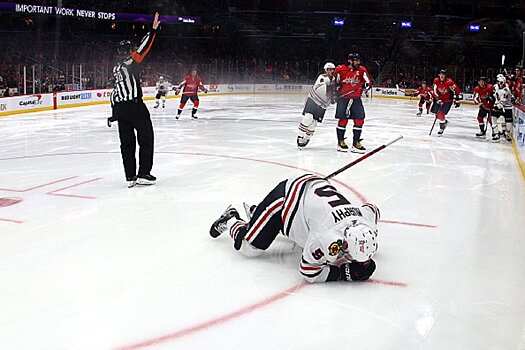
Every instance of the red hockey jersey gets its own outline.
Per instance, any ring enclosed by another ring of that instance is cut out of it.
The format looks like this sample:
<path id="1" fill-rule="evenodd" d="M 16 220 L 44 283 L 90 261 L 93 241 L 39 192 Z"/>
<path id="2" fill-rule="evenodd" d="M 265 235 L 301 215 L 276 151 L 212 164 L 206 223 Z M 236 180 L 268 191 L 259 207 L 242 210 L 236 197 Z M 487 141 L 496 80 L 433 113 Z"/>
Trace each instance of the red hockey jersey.
<path id="1" fill-rule="evenodd" d="M 355 99 L 360 98 L 363 90 L 363 84 L 365 83 L 370 84 L 371 81 L 370 76 L 367 70 L 364 66 L 359 66 L 359 68 L 354 70 L 346 65 L 340 65 L 336 67 L 337 82 L 341 88 L 339 92 L 339 96 L 343 98 L 350 99 Z"/>

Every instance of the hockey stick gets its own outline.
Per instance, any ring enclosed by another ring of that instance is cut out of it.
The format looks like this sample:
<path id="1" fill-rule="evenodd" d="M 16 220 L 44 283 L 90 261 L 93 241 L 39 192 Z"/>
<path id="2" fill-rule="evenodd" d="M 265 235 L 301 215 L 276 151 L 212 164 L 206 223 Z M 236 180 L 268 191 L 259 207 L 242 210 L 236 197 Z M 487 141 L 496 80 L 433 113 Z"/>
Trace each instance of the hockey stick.
<path id="1" fill-rule="evenodd" d="M 330 179 L 360 162 L 366 159 L 376 153 L 396 142 L 402 139 L 403 137 L 401 134 L 400 136 L 386 144 L 380 146 L 364 155 L 348 164 L 329 175 L 324 178 L 325 180 L 329 180 Z"/>
<path id="2" fill-rule="evenodd" d="M 429 137 L 432 133 L 434 127 L 437 120 L 437 114 L 430 130 L 429 135 Z"/>

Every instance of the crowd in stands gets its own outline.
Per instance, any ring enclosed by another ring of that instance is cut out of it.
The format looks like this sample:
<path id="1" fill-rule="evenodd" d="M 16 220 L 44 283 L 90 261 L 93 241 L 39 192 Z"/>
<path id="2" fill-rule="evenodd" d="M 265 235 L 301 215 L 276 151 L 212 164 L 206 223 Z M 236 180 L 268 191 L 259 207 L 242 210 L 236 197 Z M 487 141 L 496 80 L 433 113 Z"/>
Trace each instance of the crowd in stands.
<path id="1" fill-rule="evenodd" d="M 311 83 L 321 71 L 325 62 L 344 63 L 349 52 L 358 52 L 377 86 L 390 86 L 417 87 L 422 80 L 432 81 L 439 69 L 445 68 L 465 92 L 471 91 L 480 75 L 492 78 L 499 72 L 491 69 L 499 59 L 499 52 L 474 45 L 465 37 L 454 37 L 444 42 L 425 37 L 421 31 L 403 32 L 391 21 L 389 27 L 381 26 L 383 18 L 371 17 L 379 27 L 370 31 L 368 19 L 361 24 L 354 19 L 351 26 L 340 30 L 327 27 L 325 19 L 319 17 L 312 26 L 299 16 L 283 17 L 272 15 L 262 22 L 254 19 L 254 14 L 248 11 L 245 15 L 236 13 L 234 21 L 225 13 L 206 19 L 207 25 L 200 26 L 166 25 L 159 33 L 158 40 L 143 67 L 143 83 L 153 84 L 161 74 L 174 83 L 180 80 L 195 65 L 206 83 Z M 5 26 L 0 23 L 0 34 L 3 38 L 3 48 L 0 54 L 0 88 L 7 86 L 20 89 L 23 85 L 23 67 L 26 66 L 26 85 L 32 88 L 35 70 L 35 92 L 47 92 L 80 87 L 87 88 L 101 88 L 113 86 L 111 70 L 116 61 L 115 44 L 134 33 L 137 42 L 146 29 L 140 24 L 127 23 L 91 22 L 77 19 L 69 21 L 35 16 L 13 16 Z M 127 4 L 118 3 L 123 12 L 150 13 L 158 8 L 162 13 L 191 15 L 205 13 L 205 5 L 194 2 L 185 3 L 161 0 L 153 4 L 128 0 Z M 115 11 L 115 1 L 89 0 L 81 3 L 64 0 L 61 6 L 68 7 Z M 16 3 L 56 6 L 56 0 L 23 0 Z M 214 6 L 224 7 L 229 2 L 213 1 Z M 454 32 L 460 29 L 460 24 L 455 24 Z M 82 65 L 82 82 L 80 78 L 80 65 Z M 436 35 L 444 31 L 439 29 Z"/>

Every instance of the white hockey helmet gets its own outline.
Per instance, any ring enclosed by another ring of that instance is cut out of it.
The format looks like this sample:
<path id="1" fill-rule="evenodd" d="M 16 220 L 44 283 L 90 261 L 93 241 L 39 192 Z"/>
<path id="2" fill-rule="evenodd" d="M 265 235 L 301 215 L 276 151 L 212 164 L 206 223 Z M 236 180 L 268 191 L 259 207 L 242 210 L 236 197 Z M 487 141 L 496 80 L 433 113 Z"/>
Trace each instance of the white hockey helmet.
<path id="1" fill-rule="evenodd" d="M 348 253 L 352 259 L 358 262 L 363 262 L 369 260 L 374 256 L 378 249 L 377 234 L 377 230 L 374 230 L 363 224 L 354 224 L 356 225 L 347 226 L 344 231 L 344 235 L 348 245 Z"/>
<path id="2" fill-rule="evenodd" d="M 161 76 L 160 75 L 159 80 L 164 80 L 164 78 L 165 77 Z"/>
<path id="3" fill-rule="evenodd" d="M 324 70 L 326 71 L 328 69 L 334 69 L 336 68 L 334 64 L 330 62 L 327 62 L 324 66 Z"/>
<path id="4" fill-rule="evenodd" d="M 506 79 L 504 75 L 502 74 L 498 74 L 497 77 L 497 82 L 500 83 L 505 83 L 506 81 Z"/>

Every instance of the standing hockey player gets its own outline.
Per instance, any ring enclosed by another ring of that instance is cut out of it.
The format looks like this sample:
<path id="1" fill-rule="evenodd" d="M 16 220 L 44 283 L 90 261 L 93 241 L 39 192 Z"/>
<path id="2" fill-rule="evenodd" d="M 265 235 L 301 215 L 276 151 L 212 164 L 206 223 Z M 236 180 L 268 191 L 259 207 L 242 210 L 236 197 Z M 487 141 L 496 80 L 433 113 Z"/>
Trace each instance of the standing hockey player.
<path id="1" fill-rule="evenodd" d="M 302 120 L 299 125 L 299 134 L 297 138 L 297 145 L 300 149 L 306 146 L 313 135 L 317 124 L 322 122 L 326 110 L 333 100 L 333 96 L 335 85 L 335 65 L 329 62 L 324 65 L 324 73 L 319 76 L 310 91 L 305 104 L 302 114 L 303 115 Z"/>
<path id="2" fill-rule="evenodd" d="M 257 256 L 269 247 L 280 233 L 289 238 L 303 249 L 299 270 L 308 282 L 349 281 L 363 281 L 368 279 L 376 269 L 375 263 L 372 259 L 377 250 L 377 223 L 380 217 L 379 209 L 374 205 L 367 203 L 361 206 L 354 206 L 326 180 L 315 175 L 307 174 L 282 181 L 265 197 L 259 205 L 249 208 L 245 205 L 249 222 L 242 220 L 237 210 L 229 207 L 213 224 L 210 229 L 210 235 L 215 238 L 227 231 L 234 242 L 234 248 L 247 256 Z"/>
<path id="3" fill-rule="evenodd" d="M 448 123 L 446 117 L 454 101 L 456 109 L 460 106 L 460 102 L 459 98 L 460 90 L 456 83 L 450 78 L 446 76 L 446 70 L 440 70 L 438 77 L 434 79 L 433 93 L 436 100 L 432 108 L 431 112 L 436 114 L 436 117 L 439 121 L 440 128 L 438 132 L 438 136 L 442 135 Z"/>
<path id="4" fill-rule="evenodd" d="M 426 114 L 429 114 L 430 109 L 432 102 L 432 89 L 427 85 L 426 81 L 421 81 L 420 85 L 416 90 L 413 95 L 415 97 L 419 96 L 420 98 L 419 102 L 418 103 L 418 108 L 419 110 L 416 116 L 421 116 L 423 111 L 423 106 L 425 103 L 426 110 Z"/>
<path id="5" fill-rule="evenodd" d="M 513 118 L 512 111 L 513 107 L 512 102 L 512 94 L 506 82 L 506 78 L 501 74 L 497 74 L 497 83 L 495 87 L 495 103 L 492 115 L 492 120 L 494 127 L 498 129 L 493 135 L 492 141 L 498 142 L 501 135 L 504 135 L 508 142 L 512 141 L 510 134 L 512 127 Z"/>
<path id="6" fill-rule="evenodd" d="M 492 122 L 491 118 L 492 110 L 494 106 L 494 86 L 487 83 L 485 77 L 480 77 L 478 81 L 478 85 L 474 89 L 474 101 L 479 107 L 477 119 L 480 130 L 480 132 L 476 133 L 476 137 L 485 137 L 489 123 L 492 127 Z M 484 121 L 485 117 L 487 118 L 487 126 Z M 493 135 L 494 137 L 494 130 Z"/>
<path id="7" fill-rule="evenodd" d="M 353 119 L 353 133 L 352 152 L 359 153 L 365 153 L 366 148 L 361 143 L 361 135 L 365 117 L 365 112 L 361 97 L 363 90 L 363 85 L 371 87 L 371 80 L 367 69 L 361 65 L 360 55 L 356 53 L 350 53 L 348 57 L 348 65 L 340 65 L 336 68 L 337 82 L 340 87 L 335 116 L 338 121 L 337 130 L 336 128 L 338 143 L 338 151 L 345 152 L 349 151 L 345 139 L 346 127 L 349 119 Z"/>
<path id="8" fill-rule="evenodd" d="M 158 108 L 159 106 L 160 99 L 162 96 L 162 108 L 165 108 L 165 103 L 167 94 L 170 89 L 171 91 L 171 84 L 167 81 L 163 78 L 165 77 L 160 76 L 156 86 L 157 93 L 155 97 L 156 99 L 156 103 L 154 107 L 154 108 Z"/>
<path id="9" fill-rule="evenodd" d="M 118 128 L 121 146 L 121 151 L 128 188 L 136 184 L 151 185 L 155 183 L 156 178 L 150 174 L 153 165 L 154 145 L 154 134 L 149 112 L 142 99 L 143 95 L 140 83 L 141 73 L 140 65 L 150 50 L 156 35 L 156 31 L 159 25 L 159 14 L 155 13 L 152 28 L 142 40 L 136 50 L 130 41 L 124 40 L 119 43 L 118 50 L 120 60 L 113 69 L 113 73 L 115 80 L 115 87 L 111 94 L 110 98 L 112 109 L 112 117 L 108 119 L 108 125 L 111 126 L 110 121 L 118 120 Z M 135 155 L 137 138 L 139 146 L 139 167 L 137 175 L 136 168 L 136 160 Z M 137 137 L 134 135 L 137 130 Z"/>
<path id="10" fill-rule="evenodd" d="M 182 95 L 177 113 L 176 119 L 179 119 L 183 109 L 189 98 L 193 103 L 193 107 L 191 116 L 193 119 L 197 119 L 196 113 L 197 113 L 199 105 L 199 99 L 197 93 L 199 89 L 205 93 L 209 92 L 204 86 L 201 81 L 201 77 L 197 73 L 197 68 L 192 68 L 190 75 L 185 76 L 184 80 L 179 84 L 176 88 L 175 94 L 178 95 L 182 91 Z"/>

